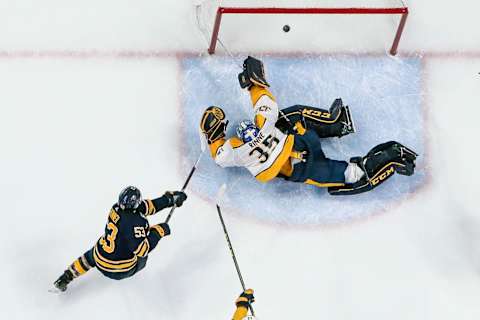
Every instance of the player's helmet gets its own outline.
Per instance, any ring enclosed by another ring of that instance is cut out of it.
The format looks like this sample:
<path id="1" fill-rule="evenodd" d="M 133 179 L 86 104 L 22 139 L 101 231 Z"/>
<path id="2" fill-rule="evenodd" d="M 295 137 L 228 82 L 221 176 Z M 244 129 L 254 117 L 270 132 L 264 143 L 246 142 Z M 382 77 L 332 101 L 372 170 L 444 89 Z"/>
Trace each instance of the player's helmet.
<path id="1" fill-rule="evenodd" d="M 129 186 L 122 190 L 122 191 L 119 196 L 118 203 L 121 209 L 125 210 L 126 209 L 136 209 L 140 204 L 142 200 L 142 198 L 141 193 L 139 189 L 133 186 Z"/>
<path id="2" fill-rule="evenodd" d="M 245 143 L 249 142 L 253 140 L 257 137 L 260 130 L 259 129 L 252 121 L 248 120 L 244 120 L 239 123 L 239 124 L 236 130 L 237 136 Z"/>

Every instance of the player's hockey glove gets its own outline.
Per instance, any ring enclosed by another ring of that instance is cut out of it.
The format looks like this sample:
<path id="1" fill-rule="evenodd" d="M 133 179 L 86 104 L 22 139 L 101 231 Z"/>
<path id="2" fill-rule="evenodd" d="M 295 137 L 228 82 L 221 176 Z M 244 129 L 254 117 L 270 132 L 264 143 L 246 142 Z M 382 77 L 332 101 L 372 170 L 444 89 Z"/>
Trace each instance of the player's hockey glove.
<path id="1" fill-rule="evenodd" d="M 187 199 L 187 195 L 182 191 L 175 191 L 171 192 L 169 191 L 165 193 L 165 195 L 168 199 L 169 202 L 168 207 L 171 207 L 175 205 L 176 207 L 180 207 L 182 206 L 184 201 Z"/>
<path id="2" fill-rule="evenodd" d="M 203 115 L 200 123 L 200 127 L 201 131 L 205 136 L 209 145 L 216 141 L 225 137 L 225 133 L 228 123 L 225 119 L 225 113 L 220 107 L 210 106 L 205 111 Z"/>
<path id="3" fill-rule="evenodd" d="M 253 289 L 247 289 L 242 293 L 236 301 L 235 303 L 237 307 L 242 307 L 249 308 L 249 305 L 255 301 L 255 299 L 253 293 Z"/>
<path id="4" fill-rule="evenodd" d="M 261 61 L 250 56 L 244 60 L 243 67 L 243 72 L 238 75 L 239 82 L 242 89 L 246 88 L 250 89 L 254 85 L 260 86 L 265 88 L 271 86 L 267 82 L 265 78 L 265 73 L 263 64 Z"/>

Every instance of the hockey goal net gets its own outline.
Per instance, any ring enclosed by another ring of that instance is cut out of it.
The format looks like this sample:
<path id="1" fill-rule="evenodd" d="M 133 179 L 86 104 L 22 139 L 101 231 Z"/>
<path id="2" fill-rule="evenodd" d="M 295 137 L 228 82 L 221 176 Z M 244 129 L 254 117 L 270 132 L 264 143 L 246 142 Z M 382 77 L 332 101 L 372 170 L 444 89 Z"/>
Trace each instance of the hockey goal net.
<path id="1" fill-rule="evenodd" d="M 383 38 L 384 48 L 392 55 L 396 54 L 409 11 L 407 5 L 404 0 L 200 0 L 195 9 L 198 26 L 208 43 L 208 52 L 214 55 L 218 42 L 227 51 L 226 42 L 237 48 L 241 48 L 243 43 L 246 47 L 250 44 L 248 40 L 260 36 L 263 40 L 263 44 L 270 44 L 274 49 L 276 44 L 283 48 L 290 47 L 298 47 L 302 50 L 314 44 L 321 48 L 330 47 L 355 48 L 357 43 L 365 43 L 357 47 L 365 49 L 365 45 L 372 42 L 375 47 Z M 286 34 L 296 34 L 286 40 Z M 288 24 L 287 31 L 282 28 Z"/>

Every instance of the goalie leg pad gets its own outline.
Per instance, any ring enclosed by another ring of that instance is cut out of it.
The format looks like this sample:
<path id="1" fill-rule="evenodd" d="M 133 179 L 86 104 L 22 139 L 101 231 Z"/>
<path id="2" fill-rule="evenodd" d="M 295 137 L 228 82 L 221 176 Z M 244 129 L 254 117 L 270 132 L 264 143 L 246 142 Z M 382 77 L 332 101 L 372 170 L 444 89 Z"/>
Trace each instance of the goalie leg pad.
<path id="1" fill-rule="evenodd" d="M 347 184 L 343 187 L 329 187 L 328 192 L 332 195 L 348 195 L 357 194 L 372 190 L 390 178 L 396 172 L 400 174 L 409 176 L 414 173 L 415 163 L 417 155 L 414 151 L 395 141 L 391 141 L 379 145 L 375 147 L 364 157 L 354 157 L 350 161 L 358 164 L 365 171 L 365 176 L 358 182 L 351 184 Z"/>
<path id="2" fill-rule="evenodd" d="M 373 148 L 363 159 L 363 164 L 366 170 L 367 175 L 371 177 L 377 173 L 382 167 L 386 166 L 390 162 L 394 162 L 396 170 L 399 174 L 410 176 L 414 173 L 415 163 L 416 157 L 418 156 L 415 152 L 403 145 L 395 141 L 389 141 Z"/>
<path id="3" fill-rule="evenodd" d="M 312 129 L 316 131 L 320 138 L 341 137 L 355 132 L 355 128 L 354 124 L 349 107 L 347 106 L 342 106 L 342 108 L 338 111 L 328 113 L 321 113 L 324 115 L 330 114 L 332 120 L 328 120 L 324 118 L 314 116 L 323 109 L 319 109 L 310 107 L 304 110 L 305 116 L 305 121 L 307 129 Z"/>
<path id="4" fill-rule="evenodd" d="M 340 98 L 335 100 L 329 110 L 302 105 L 295 105 L 282 110 L 281 111 L 276 125 L 278 129 L 287 134 L 303 133 L 297 132 L 291 127 L 300 125 L 307 130 L 314 130 L 320 138 L 339 137 L 355 132 L 355 129 L 352 117 L 348 106 L 344 106 Z"/>
<path id="5" fill-rule="evenodd" d="M 344 106 L 342 100 L 338 97 L 332 104 L 329 111 L 317 108 L 307 107 L 303 110 L 302 114 L 304 117 L 307 125 L 307 129 L 314 129 L 321 138 L 332 137 L 340 137 L 355 132 L 355 129 L 352 117 L 348 106 Z"/>
<path id="6" fill-rule="evenodd" d="M 355 129 L 352 117 L 348 106 L 344 106 L 341 99 L 336 99 L 333 103 L 329 110 L 302 105 L 296 105 L 282 110 L 276 125 L 283 132 L 291 134 L 296 132 L 292 132 L 292 125 L 296 125 L 299 121 L 304 129 L 308 130 L 314 130 L 320 138 L 339 137 L 355 132 Z"/>

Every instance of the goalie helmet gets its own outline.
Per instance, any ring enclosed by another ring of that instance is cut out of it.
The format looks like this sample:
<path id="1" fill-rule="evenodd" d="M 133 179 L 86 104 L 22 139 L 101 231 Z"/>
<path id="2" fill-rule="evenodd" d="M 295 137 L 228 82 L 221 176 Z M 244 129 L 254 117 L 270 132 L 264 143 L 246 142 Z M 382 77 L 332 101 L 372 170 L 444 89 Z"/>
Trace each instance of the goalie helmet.
<path id="1" fill-rule="evenodd" d="M 141 193 L 139 189 L 133 186 L 129 186 L 124 189 L 121 192 L 119 196 L 118 203 L 119 207 L 123 210 L 128 209 L 137 209 L 140 204 L 142 200 L 142 198 Z"/>
<path id="2" fill-rule="evenodd" d="M 252 121 L 248 120 L 242 120 L 237 127 L 236 132 L 238 137 L 245 143 L 247 143 L 255 139 L 258 135 L 260 130 L 259 129 Z"/>

